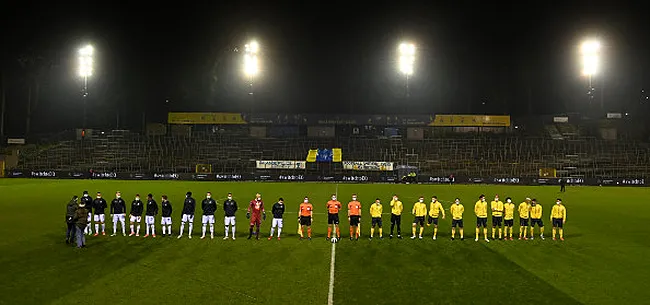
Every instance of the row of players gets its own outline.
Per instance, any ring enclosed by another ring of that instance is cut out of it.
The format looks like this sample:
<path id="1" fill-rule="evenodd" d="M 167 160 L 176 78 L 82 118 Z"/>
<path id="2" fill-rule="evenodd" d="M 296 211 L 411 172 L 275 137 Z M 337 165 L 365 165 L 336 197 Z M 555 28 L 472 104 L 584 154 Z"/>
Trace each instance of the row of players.
<path id="1" fill-rule="evenodd" d="M 445 210 L 435 195 L 432 197 L 428 211 L 422 195 L 413 206 L 411 213 L 415 216 L 412 226 L 412 239 L 423 238 L 425 219 L 428 215 L 427 226 L 434 225 L 433 240 L 437 239 L 439 217 L 445 219 Z M 513 239 L 513 230 L 515 205 L 509 197 L 502 203 L 497 194 L 490 204 L 492 218 L 492 239 L 496 239 L 498 230 L 498 239 Z M 130 227 L 130 236 L 139 236 L 141 219 L 143 211 L 145 215 L 146 233 L 144 237 L 155 236 L 155 217 L 158 213 L 158 205 L 150 193 L 147 197 L 146 212 L 138 194 L 133 201 L 129 215 Z M 544 239 L 544 225 L 542 219 L 542 206 L 534 199 L 527 198 L 518 207 L 520 222 L 519 239 L 528 239 L 527 230 L 530 221 L 530 239 L 534 238 L 534 226 L 539 226 L 540 238 Z M 105 210 L 109 207 L 99 191 L 94 201 L 85 190 L 80 202 L 88 211 L 88 221 L 84 234 L 92 235 L 91 218 L 95 223 L 95 235 L 105 235 Z M 267 218 L 261 196 L 259 192 L 249 204 L 246 216 L 250 220 L 249 239 L 254 235 L 259 239 L 261 222 Z M 209 225 L 210 238 L 214 238 L 214 215 L 217 209 L 217 203 L 209 191 L 202 203 L 202 239 L 206 237 L 206 230 Z M 327 240 L 335 233 L 340 240 L 339 215 L 342 206 L 334 193 L 326 205 L 328 216 L 328 227 Z M 311 240 L 311 226 L 313 219 L 313 205 L 309 202 L 309 198 L 305 197 L 303 203 L 299 204 L 298 232 L 302 240 L 306 228 L 307 238 Z M 354 193 L 348 205 L 347 214 L 350 225 L 350 240 L 358 239 L 360 235 L 361 205 Z M 186 224 L 188 224 L 188 238 L 192 238 L 193 225 L 196 203 L 191 192 L 187 192 L 183 207 L 179 238 L 182 238 Z M 479 241 L 480 229 L 483 228 L 484 241 L 490 242 L 487 235 L 488 206 L 484 195 L 480 195 L 478 200 L 475 204 L 474 211 L 477 218 L 475 240 Z M 126 235 L 125 223 L 126 213 L 126 204 L 118 191 L 110 206 L 113 224 L 113 237 L 117 232 L 117 223 L 121 223 L 122 234 Z M 235 214 L 238 209 L 237 203 L 232 196 L 230 192 L 223 204 L 225 231 L 224 240 L 229 238 L 229 230 L 235 240 Z M 564 240 L 563 228 L 566 221 L 566 209 L 559 197 L 551 212 L 550 219 L 553 225 L 553 240 L 559 232 L 559 239 Z M 393 238 L 394 229 L 397 228 L 397 237 L 401 239 L 401 218 L 403 211 L 403 204 L 395 194 L 390 202 L 391 212 L 391 221 L 390 238 Z M 464 239 L 463 221 L 464 207 L 457 197 L 450 209 L 452 217 L 452 241 L 455 237 L 457 228 L 461 239 Z M 280 198 L 272 207 L 273 218 L 269 240 L 274 237 L 276 227 L 278 240 L 283 227 L 283 215 L 285 211 L 284 199 Z M 370 238 L 374 238 L 375 228 L 378 228 L 379 237 L 383 239 L 382 219 L 383 207 L 379 198 L 370 206 L 371 222 Z M 162 195 L 161 214 L 162 235 L 172 236 L 172 206 L 166 195 Z M 416 237 L 418 224 L 419 232 Z"/>

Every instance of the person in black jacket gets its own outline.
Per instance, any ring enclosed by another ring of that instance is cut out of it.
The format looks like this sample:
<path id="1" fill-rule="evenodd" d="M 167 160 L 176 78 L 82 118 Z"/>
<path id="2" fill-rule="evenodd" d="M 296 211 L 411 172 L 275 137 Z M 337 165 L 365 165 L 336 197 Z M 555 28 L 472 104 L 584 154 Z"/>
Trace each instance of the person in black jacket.
<path id="1" fill-rule="evenodd" d="M 211 193 L 207 191 L 206 198 L 202 202 L 202 208 L 203 212 L 202 221 L 202 234 L 201 239 L 205 239 L 206 227 L 209 222 L 210 228 L 211 239 L 214 239 L 214 214 L 217 208 L 217 204 L 215 200 L 211 198 Z"/>
<path id="2" fill-rule="evenodd" d="M 195 200 L 192 197 L 192 192 L 187 192 L 183 207 L 181 223 L 180 229 L 180 233 L 177 239 L 181 239 L 184 231 L 185 223 L 189 222 L 188 238 L 192 238 L 193 223 L 196 204 Z"/>
<path id="3" fill-rule="evenodd" d="M 87 224 L 84 230 L 84 234 L 91 235 L 93 234 L 92 229 L 92 205 L 93 201 L 91 197 L 89 196 L 88 191 L 83 191 L 83 194 L 81 198 L 81 202 L 85 205 L 84 206 L 88 213 L 87 218 Z"/>
<path id="4" fill-rule="evenodd" d="M 86 209 L 83 201 L 81 201 L 78 206 L 76 210 L 74 219 L 76 227 L 77 243 L 77 248 L 81 248 L 85 247 L 85 235 L 83 231 L 88 224 L 87 219 L 88 210 Z"/>
<path id="5" fill-rule="evenodd" d="M 278 202 L 273 205 L 272 208 L 273 219 L 271 228 L 270 235 L 267 240 L 272 240 L 274 234 L 274 230 L 277 226 L 278 230 L 277 235 L 277 239 L 280 240 L 280 235 L 282 230 L 283 224 L 283 215 L 285 211 L 285 206 L 283 200 L 283 198 L 279 198 Z"/>
<path id="6" fill-rule="evenodd" d="M 75 224 L 74 219 L 77 207 L 78 207 L 78 196 L 74 195 L 66 206 L 66 222 L 67 226 L 66 237 L 66 244 L 72 243 L 76 235 L 75 228 Z"/>
<path id="7" fill-rule="evenodd" d="M 237 203 L 233 198 L 232 192 L 227 194 L 227 199 L 224 203 L 224 211 L 225 215 L 224 219 L 225 227 L 225 233 L 224 240 L 228 239 L 229 232 L 229 228 L 232 227 L 232 239 L 235 240 L 235 214 L 238 208 Z"/>
<path id="8" fill-rule="evenodd" d="M 116 194 L 116 198 L 112 200 L 110 207 L 110 212 L 112 216 L 113 226 L 113 234 L 110 236 L 116 236 L 117 224 L 118 221 L 121 222 L 123 236 L 126 236 L 125 231 L 126 202 L 121 198 L 121 193 L 118 191 Z"/>
<path id="9" fill-rule="evenodd" d="M 162 210 L 162 215 L 161 222 L 163 237 L 167 234 L 167 236 L 171 237 L 172 235 L 172 206 L 168 199 L 167 195 L 163 195 L 162 198 L 161 208 Z"/>
<path id="10" fill-rule="evenodd" d="M 139 236 L 141 219 L 144 207 L 139 194 L 136 194 L 134 201 L 132 201 L 130 216 L 130 229 L 131 231 L 129 236 Z M 134 231 L 134 226 L 136 222 L 137 223 L 137 227 Z"/>
<path id="11" fill-rule="evenodd" d="M 565 192 L 566 190 L 566 179 L 562 178 L 559 179 L 560 188 L 560 192 Z"/>
<path id="12" fill-rule="evenodd" d="M 147 202 L 145 218 L 146 230 L 145 238 L 150 235 L 150 231 L 153 238 L 157 237 L 156 236 L 155 231 L 155 217 L 158 212 L 158 206 L 156 202 L 153 198 L 153 194 L 148 194 L 147 198 Z"/>
<path id="13" fill-rule="evenodd" d="M 95 232 L 94 236 L 97 236 L 99 234 L 100 224 L 101 228 L 102 235 L 105 235 L 105 210 L 108 206 L 106 200 L 102 198 L 101 192 L 97 192 L 96 197 L 92 204 L 94 211 Z"/>

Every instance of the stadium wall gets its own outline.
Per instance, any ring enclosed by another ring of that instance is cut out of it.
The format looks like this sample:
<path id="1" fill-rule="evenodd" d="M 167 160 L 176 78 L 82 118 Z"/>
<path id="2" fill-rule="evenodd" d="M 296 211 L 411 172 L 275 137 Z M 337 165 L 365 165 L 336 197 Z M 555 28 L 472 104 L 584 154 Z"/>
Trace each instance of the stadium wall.
<path id="1" fill-rule="evenodd" d="M 201 181 L 248 181 L 297 182 L 328 182 L 351 183 L 401 183 L 399 177 L 393 172 L 381 173 L 373 172 L 349 174 L 326 175 L 296 174 L 284 174 L 261 172 L 234 174 L 171 173 L 129 173 L 107 172 L 84 172 L 7 170 L 4 176 L 8 178 L 38 178 L 61 179 L 102 179 L 125 180 L 178 180 Z M 453 184 L 491 184 L 514 185 L 559 185 L 559 179 L 566 179 L 567 185 L 604 186 L 648 186 L 644 178 L 555 178 L 521 177 L 454 177 Z M 418 175 L 416 179 L 417 183 L 426 184 L 452 184 L 450 177 L 445 177 L 425 175 Z"/>

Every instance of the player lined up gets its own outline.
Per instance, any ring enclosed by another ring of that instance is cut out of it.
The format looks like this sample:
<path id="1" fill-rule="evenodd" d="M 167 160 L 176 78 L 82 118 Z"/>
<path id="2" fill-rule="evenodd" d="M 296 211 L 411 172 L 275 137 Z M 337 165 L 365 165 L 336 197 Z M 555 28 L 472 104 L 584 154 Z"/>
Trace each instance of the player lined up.
<path id="1" fill-rule="evenodd" d="M 411 239 L 423 239 L 426 217 L 426 227 L 433 225 L 433 240 L 437 239 L 440 218 L 445 219 L 445 211 L 443 206 L 434 195 L 431 199 L 428 211 L 422 195 L 410 211 L 414 216 Z M 491 239 L 513 239 L 515 205 L 509 196 L 504 204 L 497 194 L 490 205 L 492 227 Z M 136 194 L 129 214 L 130 236 L 140 236 L 142 214 L 145 213 L 146 237 L 156 237 L 155 226 L 155 218 L 159 212 L 157 203 L 152 194 L 148 194 L 146 206 L 140 199 L 140 195 Z M 542 219 L 542 206 L 538 204 L 536 199 L 526 198 L 517 208 L 520 219 L 519 239 L 534 239 L 535 226 L 539 227 L 539 237 L 544 240 L 544 225 Z M 84 229 L 84 234 L 92 234 L 91 218 L 95 223 L 95 235 L 105 235 L 105 211 L 107 204 L 99 191 L 93 201 L 85 190 L 79 204 L 83 204 L 88 211 L 86 221 L 88 225 Z M 254 235 L 259 240 L 261 222 L 266 219 L 264 203 L 258 192 L 250 202 L 245 216 L 250 220 L 248 240 Z M 205 239 L 209 227 L 210 238 L 214 239 L 215 212 L 217 211 L 217 201 L 212 198 L 212 194 L 208 192 L 201 203 L 202 214 L 202 230 L 201 239 Z M 298 233 L 301 239 L 305 238 L 305 230 L 307 239 L 311 239 L 314 208 L 306 196 L 298 209 Z M 475 241 L 479 241 L 482 231 L 484 240 L 489 243 L 488 233 L 488 205 L 483 194 L 474 205 L 476 220 Z M 121 224 L 122 235 L 126 236 L 126 204 L 118 190 L 110 205 L 110 212 L 113 223 L 113 237 L 117 234 L 118 223 Z M 191 240 L 196 204 L 191 192 L 187 192 L 184 201 L 178 238 L 182 238 L 188 224 L 187 235 Z M 327 240 L 331 239 L 333 234 L 340 240 L 339 215 L 342 205 L 334 194 L 326 205 L 328 217 Z M 354 193 L 347 209 L 348 220 L 350 225 L 350 240 L 359 240 L 362 205 Z M 231 231 L 235 240 L 235 214 L 239 207 L 229 192 L 227 198 L 223 203 L 225 232 L 224 240 L 228 238 Z M 564 240 L 563 226 L 566 221 L 566 209 L 558 197 L 551 212 L 550 219 L 553 226 L 553 240 L 558 234 L 560 239 Z M 449 209 L 452 219 L 451 240 L 455 239 L 457 229 L 461 240 L 464 239 L 463 214 L 465 208 L 457 197 Z M 383 207 L 378 197 L 369 209 L 371 220 L 370 239 L 374 238 L 377 230 L 380 239 L 383 239 L 383 225 L 382 221 Z M 272 239 L 277 228 L 277 239 L 280 240 L 285 209 L 284 201 L 281 197 L 272 207 L 273 220 L 268 240 Z M 391 225 L 390 238 L 393 238 L 394 230 L 397 226 L 397 238 L 401 238 L 401 218 L 403 211 L 403 204 L 395 194 L 390 202 L 391 212 Z M 168 200 L 167 196 L 163 194 L 161 223 L 163 236 L 172 236 L 172 205 Z"/>

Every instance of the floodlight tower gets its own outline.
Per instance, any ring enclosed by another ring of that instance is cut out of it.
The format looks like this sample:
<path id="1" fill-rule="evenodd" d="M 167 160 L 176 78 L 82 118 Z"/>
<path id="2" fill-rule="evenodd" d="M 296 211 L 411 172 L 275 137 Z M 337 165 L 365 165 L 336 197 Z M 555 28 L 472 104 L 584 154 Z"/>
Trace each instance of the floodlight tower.
<path id="1" fill-rule="evenodd" d="M 414 71 L 415 55 L 415 51 L 416 49 L 413 43 L 404 42 L 399 45 L 398 50 L 399 57 L 398 60 L 398 66 L 399 72 L 405 76 L 405 94 L 407 98 L 410 96 L 409 87 L 409 80 Z"/>
<path id="2" fill-rule="evenodd" d="M 593 40 L 589 40 L 582 43 L 580 48 L 580 52 L 582 59 L 582 74 L 588 78 L 589 90 L 588 95 L 589 93 L 590 104 L 593 99 L 594 95 L 595 89 L 592 84 L 592 80 L 593 76 L 599 72 L 600 64 L 600 53 L 601 45 L 599 41 Z M 603 107 L 602 103 L 602 97 L 601 100 L 601 107 Z"/>
<path id="3" fill-rule="evenodd" d="M 245 45 L 244 60 L 244 73 L 247 78 L 249 82 L 249 95 L 254 95 L 253 87 L 254 79 L 259 72 L 259 62 L 258 57 L 259 49 L 259 45 L 256 41 L 252 41 Z"/>
<path id="4" fill-rule="evenodd" d="M 79 59 L 79 71 L 78 69 L 79 76 L 83 78 L 83 89 L 82 93 L 84 114 L 83 115 L 83 127 L 85 130 L 87 119 L 86 110 L 87 106 L 88 86 L 88 78 L 92 76 L 93 72 L 93 57 L 94 49 L 91 45 L 87 45 L 79 49 L 78 53 Z"/>

